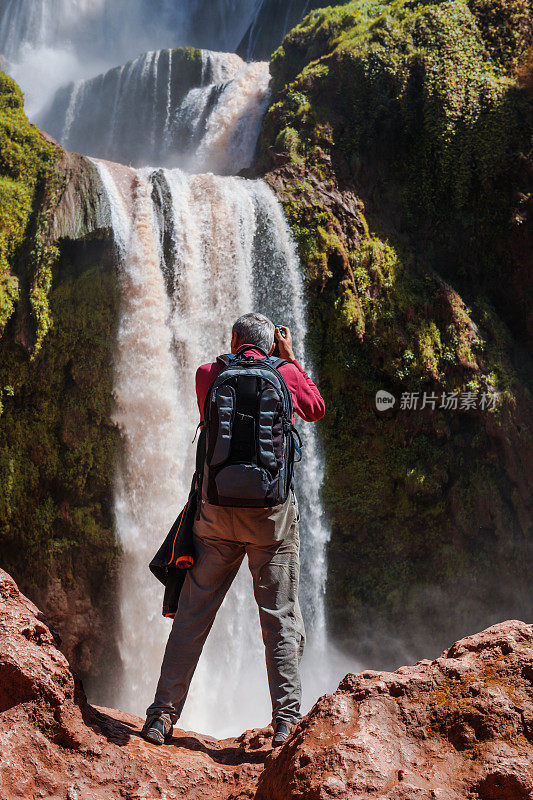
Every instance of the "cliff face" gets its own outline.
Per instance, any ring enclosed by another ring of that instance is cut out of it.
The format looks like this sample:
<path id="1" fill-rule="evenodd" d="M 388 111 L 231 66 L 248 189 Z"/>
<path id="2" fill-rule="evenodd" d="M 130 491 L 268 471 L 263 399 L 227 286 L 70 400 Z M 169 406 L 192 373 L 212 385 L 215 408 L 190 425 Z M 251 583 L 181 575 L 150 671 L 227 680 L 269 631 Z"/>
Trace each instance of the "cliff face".
<path id="1" fill-rule="evenodd" d="M 273 753 L 270 744 L 272 729 L 249 731 L 236 739 L 220 740 L 175 729 L 172 740 L 161 748 L 144 742 L 139 735 L 142 720 L 116 710 L 91 708 L 87 703 L 81 686 L 61 653 L 45 618 L 19 591 L 9 576 L 0 569 L 0 786 L 6 799 L 51 796 L 67 800 L 156 798 L 218 800 L 301 800 L 354 797 L 383 800 L 440 798 L 444 800 L 530 800 L 533 796 L 533 627 L 517 621 L 506 622 L 458 642 L 433 661 L 426 661 L 388 673 L 368 672 L 346 675 L 335 694 L 323 696 L 293 732 L 284 747 Z"/>
<path id="2" fill-rule="evenodd" d="M 26 592 L 39 602 L 63 633 L 64 650 L 82 672 L 96 669 L 101 651 L 113 652 L 111 628 L 114 566 L 116 555 L 111 508 L 111 485 L 120 436 L 111 422 L 111 358 L 117 314 L 117 298 L 107 214 L 93 165 L 83 157 L 67 154 L 26 121 L 18 88 L 5 74 L 0 80 L 0 103 L 2 144 L 0 162 L 0 221 L 2 335 L 0 339 L 0 547 L 2 564 L 14 573 Z"/>
<path id="3" fill-rule="evenodd" d="M 298 242 L 307 278 L 312 345 L 329 413 L 322 424 L 326 461 L 324 496 L 334 531 L 329 553 L 328 595 L 332 626 L 347 646 L 357 637 L 357 653 L 379 665 L 398 661 L 398 636 L 411 653 L 455 637 L 467 619 L 478 628 L 496 618 L 532 611 L 527 576 L 531 566 L 531 489 L 532 459 L 531 360 L 527 350 L 532 276 L 530 203 L 532 107 L 525 62 L 533 28 L 529 8 L 524 2 L 453 2 L 431 5 L 359 3 L 314 12 L 289 34 L 271 60 L 274 93 L 264 122 L 259 167 L 282 200 Z M 394 406 L 375 407 L 379 389 L 395 396 Z"/>
<path id="4" fill-rule="evenodd" d="M 259 4 L 253 20 L 237 49 L 238 54 L 248 60 L 267 60 L 280 44 L 287 33 L 300 22 L 303 16 L 314 9 L 322 7 L 324 3 L 319 0 L 262 0 Z"/>

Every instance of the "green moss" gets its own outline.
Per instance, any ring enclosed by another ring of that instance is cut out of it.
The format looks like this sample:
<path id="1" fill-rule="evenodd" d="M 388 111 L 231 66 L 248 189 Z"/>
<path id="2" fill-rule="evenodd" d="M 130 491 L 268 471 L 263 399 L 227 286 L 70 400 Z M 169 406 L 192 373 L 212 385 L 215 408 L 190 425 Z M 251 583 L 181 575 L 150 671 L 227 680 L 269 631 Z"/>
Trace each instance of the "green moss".
<path id="1" fill-rule="evenodd" d="M 483 38 L 492 58 L 497 65 L 508 71 L 512 70 L 525 59 L 528 47 L 533 43 L 533 20 L 530 4 L 525 0 L 502 0 L 496 4 L 493 0 L 470 0 L 469 7 L 475 17 Z"/>
<path id="2" fill-rule="evenodd" d="M 200 86 L 205 78 L 202 51 L 199 49 L 191 47 L 180 47 L 172 50 L 172 74 L 173 78 L 171 88 L 170 86 L 171 95 L 170 99 L 171 107 L 177 108 L 192 86 Z"/>
<path id="3" fill-rule="evenodd" d="M 275 143 L 276 151 L 281 153 L 285 153 L 293 157 L 296 163 L 301 162 L 301 156 L 299 155 L 300 143 L 299 137 L 297 132 L 294 128 L 286 127 L 277 135 Z"/>
<path id="4" fill-rule="evenodd" d="M 6 324 L 14 312 L 15 306 L 19 298 L 19 294 L 18 279 L 14 276 L 9 275 L 4 273 L 0 278 L 0 332 L 4 330 Z"/>
<path id="5" fill-rule="evenodd" d="M 0 417 L 0 544 L 3 566 L 18 578 L 36 583 L 43 579 L 54 562 L 60 574 L 72 564 L 89 559 L 95 574 L 110 567 L 116 552 L 111 508 L 112 484 L 119 434 L 111 422 L 111 362 L 117 306 L 114 272 L 95 266 L 77 278 L 62 281 L 49 293 L 50 311 L 56 321 L 37 355 L 31 360 L 14 341 L 5 336 L 0 345 L 0 386 L 5 386 L 3 394 L 3 413 Z"/>
<path id="6" fill-rule="evenodd" d="M 0 337 L 13 313 L 20 296 L 20 284 L 30 287 L 30 302 L 36 326 L 35 351 L 39 349 L 51 323 L 48 306 L 48 295 L 51 284 L 51 267 L 58 251 L 49 243 L 45 243 L 47 210 L 52 186 L 56 180 L 54 170 L 57 159 L 56 148 L 43 139 L 38 129 L 29 123 L 24 113 L 22 93 L 14 81 L 4 73 L 0 71 Z"/>
<path id="7" fill-rule="evenodd" d="M 111 421 L 111 354 L 117 310 L 116 283 L 112 268 L 94 267 L 82 271 L 86 251 L 105 254 L 106 243 L 53 242 L 50 235 L 53 210 L 64 179 L 58 165 L 59 153 L 25 118 L 20 91 L 11 79 L 0 73 L 0 551 L 2 564 L 30 595 L 48 584 L 52 573 L 68 584 L 69 576 L 89 575 L 93 601 L 102 606 L 101 586 L 112 575 L 117 555 L 110 497 L 120 435 Z"/>
<path id="8" fill-rule="evenodd" d="M 356 1 L 342 7 L 313 12 L 286 39 L 271 61 L 274 84 L 274 100 L 264 123 L 265 140 L 275 141 L 284 130 L 291 130 L 290 146 L 284 149 L 296 164 L 333 148 L 337 162 L 341 156 L 357 176 L 361 169 L 370 176 L 381 206 L 387 208 L 393 198 L 401 197 L 405 223 L 417 230 L 429 224 L 438 267 L 459 278 L 469 268 L 472 257 L 481 258 L 493 250 L 509 221 L 517 189 L 507 179 L 518 151 L 530 148 L 529 102 L 509 74 L 510 66 L 525 54 L 529 34 L 524 26 L 512 27 L 515 13 L 522 19 L 524 12 L 523 1 L 484 0 L 478 4 L 455 0 L 434 4 L 363 2 Z M 496 49 L 507 54 L 497 58 L 486 42 L 494 35 L 492 18 L 511 19 Z M 491 258 L 486 258 L 485 269 L 495 271 Z"/>

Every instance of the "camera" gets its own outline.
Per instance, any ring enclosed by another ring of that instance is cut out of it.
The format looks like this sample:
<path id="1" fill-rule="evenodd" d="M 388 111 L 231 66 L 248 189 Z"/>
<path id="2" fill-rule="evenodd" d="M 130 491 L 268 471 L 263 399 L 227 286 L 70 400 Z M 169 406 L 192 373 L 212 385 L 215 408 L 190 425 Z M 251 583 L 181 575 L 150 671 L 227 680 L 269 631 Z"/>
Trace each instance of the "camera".
<path id="1" fill-rule="evenodd" d="M 274 350 L 272 354 L 273 357 L 277 357 L 277 358 L 281 357 L 278 341 L 276 337 L 275 341 L 275 345 Z M 285 326 L 276 325 L 276 329 L 279 330 L 283 338 L 285 338 L 285 336 L 283 328 Z"/>

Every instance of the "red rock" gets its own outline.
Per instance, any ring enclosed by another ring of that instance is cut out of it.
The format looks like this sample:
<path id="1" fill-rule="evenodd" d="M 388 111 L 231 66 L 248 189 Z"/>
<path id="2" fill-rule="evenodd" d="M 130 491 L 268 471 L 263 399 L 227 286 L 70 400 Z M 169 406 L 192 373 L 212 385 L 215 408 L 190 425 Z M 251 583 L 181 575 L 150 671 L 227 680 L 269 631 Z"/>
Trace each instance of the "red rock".
<path id="1" fill-rule="evenodd" d="M 90 707 L 64 656 L 58 651 L 53 635 L 40 611 L 21 594 L 13 580 L 0 569 L 0 800 L 31 800 L 43 797 L 65 800 L 130 800 L 154 798 L 202 800 L 236 800 L 253 796 L 273 731 L 246 732 L 241 738 L 222 741 L 177 729 L 169 745 L 158 747 L 145 742 L 139 735 L 143 720 L 119 711 Z"/>
<path id="2" fill-rule="evenodd" d="M 392 673 L 367 671 L 359 675 L 347 675 L 334 695 L 322 697 L 296 729 L 284 748 L 268 757 L 255 800 L 325 800 L 329 798 L 351 798 L 359 800 L 412 800 L 474 798 L 481 800 L 531 800 L 533 796 L 533 626 L 509 620 L 458 642 L 433 662 L 423 661 Z"/>
<path id="3" fill-rule="evenodd" d="M 147 743 L 138 735 L 143 721 L 120 711 L 90 707 L 64 656 L 58 651 L 52 630 L 36 607 L 22 595 L 10 577 L 0 569 L 0 800 L 50 798 L 65 800 L 178 800 L 325 800 L 338 797 L 356 800 L 467 800 L 533 800 L 533 627 L 517 621 L 505 622 L 457 642 L 439 658 L 389 673 L 370 671 L 347 675 L 333 695 L 322 697 L 294 731 L 284 748 L 271 752 L 272 728 L 247 732 L 237 739 L 220 740 L 176 729 L 172 741 L 161 748 Z"/>

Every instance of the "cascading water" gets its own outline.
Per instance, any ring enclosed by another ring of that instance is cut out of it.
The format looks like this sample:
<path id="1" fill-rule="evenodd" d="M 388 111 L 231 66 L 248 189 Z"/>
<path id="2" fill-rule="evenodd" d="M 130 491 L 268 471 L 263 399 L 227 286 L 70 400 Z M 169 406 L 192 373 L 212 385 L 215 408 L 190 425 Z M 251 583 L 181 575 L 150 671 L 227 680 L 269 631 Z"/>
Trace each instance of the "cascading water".
<path id="1" fill-rule="evenodd" d="M 156 42 L 165 47 L 165 40 L 170 39 L 168 46 L 177 38 L 194 46 L 209 47 L 215 42 L 215 47 L 233 50 L 252 19 L 261 0 L 179 0 L 118 0 L 4 0 L 0 25 L 0 49 L 9 58 L 15 58 L 25 44 L 57 47 L 69 42 L 82 50 L 84 55 L 96 52 L 100 55 L 123 55 L 129 38 L 131 48 L 143 42 L 145 51 Z"/>
<path id="2" fill-rule="evenodd" d="M 120 648 L 123 670 L 120 694 L 117 700 L 124 708 L 139 708 L 133 698 L 146 696 L 145 678 L 154 670 L 154 653 L 159 653 L 164 632 L 146 578 L 146 565 L 153 549 L 154 529 L 166 530 L 172 503 L 179 503 L 181 486 L 183 441 L 182 417 L 176 389 L 176 378 L 171 350 L 171 334 L 166 323 L 170 307 L 160 266 L 158 242 L 153 233 L 153 214 L 148 180 L 123 168 L 109 168 L 99 165 L 101 178 L 108 195 L 114 233 L 123 267 L 119 272 L 121 306 L 116 350 L 114 392 L 116 400 L 115 420 L 123 434 L 124 452 L 116 477 L 115 494 L 115 514 L 118 535 L 123 549 L 120 592 L 120 615 L 121 619 Z"/>
<path id="3" fill-rule="evenodd" d="M 199 138 L 194 155 L 189 161 L 193 170 L 210 170 L 221 175 L 234 174 L 251 165 L 262 120 L 268 101 L 268 89 L 270 78 L 268 64 L 263 62 L 247 64 L 221 92 L 205 122 L 205 132 Z"/>
<path id="4" fill-rule="evenodd" d="M 234 174 L 251 164 L 262 118 L 268 101 L 269 71 L 267 62 L 246 64 L 236 55 L 207 51 L 163 50 L 146 53 L 129 63 L 89 80 L 76 82 L 58 92 L 50 108 L 39 118 L 39 124 L 67 148 L 93 156 L 141 166 L 155 164 L 186 168 L 190 171 L 213 171 L 219 174 Z"/>
<path id="5" fill-rule="evenodd" d="M 305 313 L 299 265 L 280 205 L 264 182 L 204 175 L 189 176 L 178 170 L 135 170 L 96 162 L 108 195 L 121 259 L 122 304 L 115 383 L 118 422 L 125 438 L 125 454 L 117 476 L 116 511 L 118 533 L 125 552 L 121 573 L 122 625 L 120 649 L 124 667 L 120 705 L 141 714 L 151 699 L 169 625 L 160 616 L 161 599 L 145 566 L 186 498 L 194 466 L 193 434 L 199 417 L 193 389 L 196 367 L 228 349 L 233 319 L 251 308 L 259 308 L 292 328 L 298 352 L 302 353 L 305 334 Z M 268 722 L 269 712 L 263 650 L 249 575 L 244 565 L 218 616 L 191 688 L 183 724 L 219 735 Z M 306 461 L 298 480 L 302 521 L 302 604 L 310 641 L 303 670 L 307 701 L 331 686 L 332 676 L 325 674 L 324 547 L 327 536 L 317 495 L 320 472 L 315 433 L 310 425 L 305 432 Z M 317 687 L 316 663 L 322 664 Z"/>
<path id="6" fill-rule="evenodd" d="M 26 111 L 33 117 L 47 106 L 56 89 L 65 83 L 65 74 L 75 81 L 87 78 L 154 48 L 169 48 L 184 45 L 215 50 L 234 51 L 252 19 L 260 0 L 138 0 L 5 0 L 0 5 L 0 52 L 10 63 L 9 70 L 20 84 L 26 94 Z"/>
<path id="7" fill-rule="evenodd" d="M 50 48 L 70 46 L 78 50 L 84 57 L 96 55 L 103 58 L 131 57 L 136 51 L 147 50 L 156 43 L 161 47 L 172 46 L 179 42 L 187 45 L 233 51 L 253 18 L 261 0 L 157 0 L 65 0 L 4 0 L 1 10 L 0 29 L 0 50 L 8 59 L 16 59 L 25 45 Z"/>

